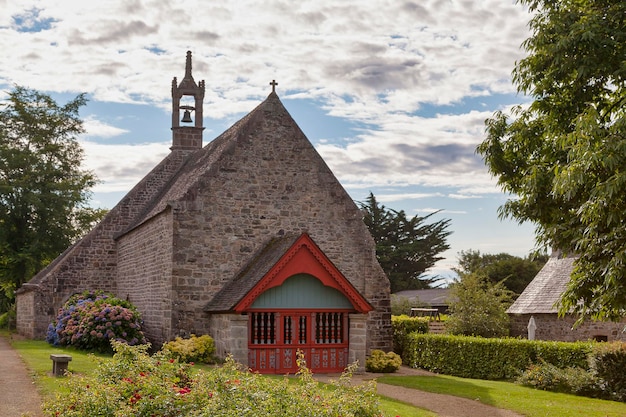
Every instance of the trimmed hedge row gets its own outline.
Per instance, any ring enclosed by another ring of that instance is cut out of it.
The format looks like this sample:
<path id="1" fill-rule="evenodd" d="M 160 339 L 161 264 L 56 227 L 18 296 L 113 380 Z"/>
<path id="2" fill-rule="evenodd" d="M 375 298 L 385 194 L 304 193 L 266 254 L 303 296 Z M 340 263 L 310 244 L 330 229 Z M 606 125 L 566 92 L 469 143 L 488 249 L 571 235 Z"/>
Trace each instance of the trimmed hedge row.
<path id="1" fill-rule="evenodd" d="M 403 362 L 414 368 L 420 368 L 443 374 L 469 378 L 494 380 L 515 378 L 532 364 L 544 362 L 549 363 L 559 368 L 574 367 L 588 368 L 588 355 L 592 352 L 593 342 L 581 342 L 571 343 L 567 342 L 533 341 L 509 338 L 491 338 L 413 333 L 406 336 L 403 348 Z"/>
<path id="2" fill-rule="evenodd" d="M 421 317 L 410 317 L 407 315 L 399 315 L 397 316 L 393 315 L 392 318 L 393 342 L 393 351 L 402 357 L 404 357 L 403 351 L 405 346 L 411 346 L 408 344 L 407 337 L 412 333 L 428 333 L 429 325 L 429 319 Z"/>
<path id="3" fill-rule="evenodd" d="M 609 343 L 601 343 L 597 344 L 592 355 L 590 357 L 591 372 L 600 382 L 600 388 L 609 398 L 624 402 L 626 402 L 626 374 L 624 371 L 626 368 L 626 343 L 620 342 L 613 342 Z"/>

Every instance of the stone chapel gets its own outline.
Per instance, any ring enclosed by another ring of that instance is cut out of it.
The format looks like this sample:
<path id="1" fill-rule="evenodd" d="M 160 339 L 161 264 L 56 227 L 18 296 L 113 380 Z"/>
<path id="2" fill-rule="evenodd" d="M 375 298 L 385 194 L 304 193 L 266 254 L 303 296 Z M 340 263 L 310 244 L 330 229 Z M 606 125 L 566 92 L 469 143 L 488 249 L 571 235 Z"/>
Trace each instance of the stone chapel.
<path id="1" fill-rule="evenodd" d="M 145 334 L 155 348 L 177 336 L 209 334 L 215 340 L 218 356 L 233 355 L 234 359 L 261 373 L 291 373 L 297 370 L 295 352 L 301 350 L 313 372 L 337 372 L 358 359 L 361 369 L 371 349 L 392 350 L 389 282 L 376 259 L 374 241 L 362 219 L 361 212 L 279 100 L 273 80 L 269 96 L 241 120 L 203 147 L 203 104 L 205 81 L 193 81 L 191 51 L 187 53 L 184 79 L 172 81 L 172 151 L 116 205 L 96 227 L 20 288 L 17 294 L 17 325 L 19 333 L 31 338 L 43 338 L 58 309 L 71 295 L 87 290 L 104 290 L 131 301 L 142 314 Z"/>

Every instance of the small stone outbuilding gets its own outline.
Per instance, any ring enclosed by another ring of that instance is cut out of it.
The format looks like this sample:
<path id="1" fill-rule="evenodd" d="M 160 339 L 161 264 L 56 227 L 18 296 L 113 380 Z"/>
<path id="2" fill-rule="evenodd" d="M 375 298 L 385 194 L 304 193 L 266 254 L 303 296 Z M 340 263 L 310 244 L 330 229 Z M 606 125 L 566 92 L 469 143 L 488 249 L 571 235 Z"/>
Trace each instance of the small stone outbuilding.
<path id="1" fill-rule="evenodd" d="M 574 327 L 577 317 L 572 314 L 559 318 L 557 304 L 561 295 L 565 291 L 573 270 L 575 257 L 562 257 L 560 252 L 555 251 L 541 270 L 507 311 L 510 317 L 511 337 L 528 337 L 528 326 L 532 316 L 536 325 L 535 334 L 535 339 L 542 340 L 567 341 L 582 341 L 587 340 L 610 341 L 621 340 L 626 341 L 626 333 L 624 332 L 626 321 L 618 322 L 610 322 L 586 320 L 581 325 Z"/>
<path id="2" fill-rule="evenodd" d="M 71 295 L 87 290 L 105 290 L 134 303 L 142 314 L 145 334 L 155 347 L 177 336 L 208 334 L 214 338 L 219 356 L 232 354 L 236 360 L 264 373 L 284 373 L 296 371 L 295 351 L 302 350 L 313 372 L 336 372 L 358 359 L 362 368 L 367 354 L 373 349 L 391 350 L 390 284 L 376 259 L 374 242 L 363 220 L 363 215 L 282 104 L 272 82 L 269 96 L 241 120 L 203 147 L 203 115 L 204 81 L 196 83 L 192 77 L 191 56 L 188 52 L 184 79 L 172 81 L 172 151 L 110 211 L 100 224 L 17 291 L 17 325 L 19 333 L 32 338 L 43 338 L 57 311 Z"/>

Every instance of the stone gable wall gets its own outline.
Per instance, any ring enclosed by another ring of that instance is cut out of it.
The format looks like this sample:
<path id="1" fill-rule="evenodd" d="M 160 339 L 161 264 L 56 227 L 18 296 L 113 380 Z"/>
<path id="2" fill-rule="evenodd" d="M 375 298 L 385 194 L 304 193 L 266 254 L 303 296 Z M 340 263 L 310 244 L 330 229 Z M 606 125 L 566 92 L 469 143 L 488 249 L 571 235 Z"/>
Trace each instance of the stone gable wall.
<path id="1" fill-rule="evenodd" d="M 112 292 L 119 296 L 116 285 L 117 271 L 117 244 L 114 237 L 128 227 L 141 212 L 146 205 L 179 168 L 187 153 L 183 152 L 173 152 L 147 176 L 86 236 L 60 256 L 19 290 L 16 299 L 18 307 L 23 303 L 32 303 L 28 299 L 34 297 L 34 323 L 31 315 L 17 315 L 17 329 L 19 333 L 30 333 L 39 338 L 45 338 L 48 324 L 56 317 L 57 311 L 71 295 L 86 290 L 102 290 Z M 34 295 L 24 296 L 29 291 L 35 291 Z"/>
<path id="2" fill-rule="evenodd" d="M 367 315 L 367 349 L 391 350 L 391 338 L 389 282 L 376 261 L 374 243 L 362 219 L 362 214 L 308 141 L 293 124 L 285 124 L 283 119 L 278 130 L 266 114 L 267 122 L 273 126 L 259 126 L 244 143 L 232 147 L 231 152 L 220 161 L 215 177 L 202 179 L 202 188 L 188 195 L 195 196 L 174 205 L 174 261 L 173 276 L 177 307 L 173 315 L 176 333 L 183 333 L 200 328 L 207 316 L 201 311 L 222 286 L 246 265 L 252 255 L 264 247 L 273 236 L 307 232 L 329 258 L 354 286 L 376 309 Z"/>
<path id="3" fill-rule="evenodd" d="M 144 323 L 143 331 L 156 349 L 163 342 L 173 338 L 171 326 L 172 292 L 171 272 L 172 268 L 172 227 L 171 212 L 167 210 L 119 239 L 118 260 L 118 295 L 131 301 L 141 313 Z"/>
<path id="4" fill-rule="evenodd" d="M 626 334 L 624 331 L 626 324 L 626 320 L 619 323 L 609 322 L 596 322 L 589 320 L 575 328 L 573 328 L 576 318 L 570 315 L 559 319 L 555 313 L 553 314 L 521 314 L 510 315 L 510 335 L 513 337 L 520 337 L 527 338 L 528 334 L 527 326 L 531 316 L 535 317 L 535 322 L 537 327 L 535 331 L 535 339 L 540 340 L 549 340 L 570 342 L 592 340 L 598 336 L 603 336 L 607 338 L 607 341 L 626 341 Z"/>

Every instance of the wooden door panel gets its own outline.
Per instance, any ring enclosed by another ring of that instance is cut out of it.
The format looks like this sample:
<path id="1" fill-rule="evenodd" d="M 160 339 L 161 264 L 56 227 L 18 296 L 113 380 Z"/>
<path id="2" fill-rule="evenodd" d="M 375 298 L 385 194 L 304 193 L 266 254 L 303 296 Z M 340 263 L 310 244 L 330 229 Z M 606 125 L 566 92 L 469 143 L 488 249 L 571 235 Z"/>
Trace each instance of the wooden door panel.
<path id="1" fill-rule="evenodd" d="M 347 313 L 341 312 L 310 312 L 282 311 L 280 312 L 258 312 L 250 313 L 249 330 L 249 366 L 252 370 L 262 373 L 292 374 L 298 371 L 297 360 L 297 351 L 302 352 L 307 365 L 313 373 L 331 373 L 343 371 L 348 364 L 348 332 Z"/>

